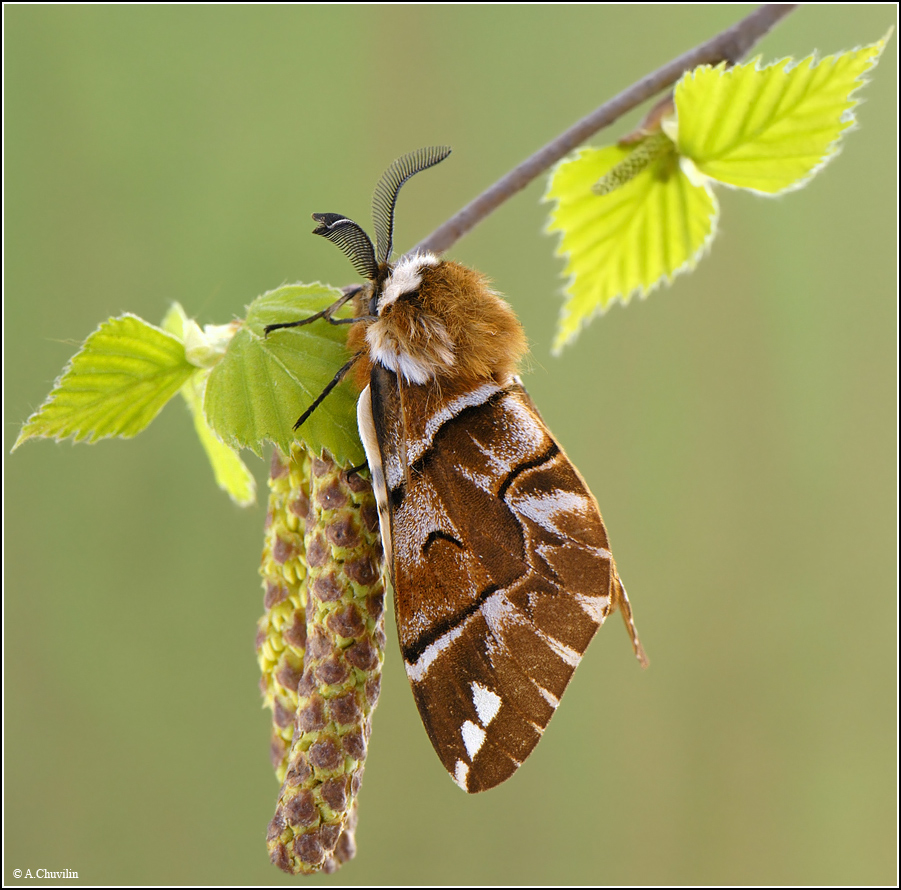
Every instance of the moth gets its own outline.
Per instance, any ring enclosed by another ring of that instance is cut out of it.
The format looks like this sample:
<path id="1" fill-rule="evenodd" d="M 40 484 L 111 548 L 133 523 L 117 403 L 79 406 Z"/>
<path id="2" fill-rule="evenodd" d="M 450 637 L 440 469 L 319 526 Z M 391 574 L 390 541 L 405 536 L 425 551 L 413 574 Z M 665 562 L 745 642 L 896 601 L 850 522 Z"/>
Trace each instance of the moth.
<path id="1" fill-rule="evenodd" d="M 397 159 L 381 177 L 372 199 L 376 246 L 358 224 L 338 213 L 314 214 L 316 233 L 337 244 L 366 282 L 322 312 L 301 321 L 267 326 L 266 333 L 323 319 L 333 324 L 351 324 L 347 343 L 353 356 L 294 426 L 298 427 L 351 369 L 359 386 L 358 424 L 376 496 L 383 548 L 394 589 L 396 619 L 405 667 L 424 727 L 447 772 L 468 793 L 491 789 L 511 776 L 536 746 L 590 640 L 610 613 L 620 609 L 639 662 L 647 664 L 596 500 L 543 421 L 516 372 L 528 346 L 514 312 L 478 271 L 428 253 L 408 254 L 391 264 L 394 215 L 399 190 L 409 178 L 447 158 L 450 148 L 430 146 Z M 335 318 L 334 313 L 351 298 L 356 310 L 353 318 Z"/>

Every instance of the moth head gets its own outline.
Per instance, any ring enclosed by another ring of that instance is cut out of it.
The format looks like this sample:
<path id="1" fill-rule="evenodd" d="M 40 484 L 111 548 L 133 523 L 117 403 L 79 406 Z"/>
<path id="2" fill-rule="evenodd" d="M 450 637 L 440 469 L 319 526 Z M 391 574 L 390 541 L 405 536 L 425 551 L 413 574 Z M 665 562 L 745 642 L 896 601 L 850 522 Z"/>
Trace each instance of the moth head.
<path id="1" fill-rule="evenodd" d="M 444 261 L 429 252 L 404 256 L 392 265 L 394 214 L 399 191 L 409 178 L 447 158 L 450 148 L 439 146 L 419 149 L 394 161 L 381 177 L 373 195 L 373 216 L 376 244 L 357 223 L 341 214 L 314 214 L 316 233 L 338 244 L 367 283 L 357 301 L 357 324 L 348 339 L 355 352 L 368 352 L 369 359 L 403 377 L 407 383 L 424 384 L 443 376 L 502 379 L 515 372 L 517 363 L 526 350 L 525 336 L 510 307 L 492 290 L 482 274 L 456 263 Z M 361 380 L 365 377 L 366 365 L 360 365 Z"/>

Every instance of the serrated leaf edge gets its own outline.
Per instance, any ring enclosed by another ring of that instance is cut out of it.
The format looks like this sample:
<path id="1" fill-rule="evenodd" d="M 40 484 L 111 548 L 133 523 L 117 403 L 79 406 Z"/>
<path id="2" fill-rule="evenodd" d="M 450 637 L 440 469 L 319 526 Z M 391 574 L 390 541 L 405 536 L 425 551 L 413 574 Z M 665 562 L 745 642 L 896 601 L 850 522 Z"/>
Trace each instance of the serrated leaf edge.
<path id="1" fill-rule="evenodd" d="M 617 294 L 603 306 L 599 306 L 579 320 L 577 328 L 561 338 L 561 325 L 568 315 L 569 290 L 577 275 L 570 273 L 557 293 L 565 301 L 558 312 L 558 324 L 550 351 L 553 356 L 559 358 L 563 353 L 565 347 L 573 344 L 584 329 L 596 318 L 604 315 L 612 307 L 617 304 L 625 306 L 634 298 L 642 300 L 663 285 L 670 286 L 676 277 L 692 270 L 709 251 L 717 233 L 720 210 L 716 194 L 708 183 L 698 186 L 706 189 L 713 205 L 710 232 L 695 253 L 669 274 L 664 274 L 648 287 L 638 286 L 625 295 Z M 569 252 L 562 247 L 563 235 L 562 227 L 555 228 L 549 215 L 541 234 L 558 237 L 554 255 L 568 261 Z M 547 182 L 552 182 L 557 170 L 562 164 L 576 160 L 583 152 L 599 150 L 610 146 L 584 146 L 557 162 L 551 170 Z M 555 203 L 558 199 L 549 196 L 550 184 L 541 198 L 541 203 Z M 681 166 L 685 156 L 679 154 L 680 169 L 693 182 L 691 175 Z"/>
<path id="2" fill-rule="evenodd" d="M 805 176 L 776 192 L 768 192 L 719 180 L 695 168 L 695 174 L 730 190 L 749 192 L 764 198 L 776 198 L 804 188 L 823 168 L 841 153 L 844 136 L 860 128 L 855 111 L 867 99 L 855 97 L 856 93 L 873 79 L 868 75 L 878 63 L 894 30 L 892 25 L 886 34 L 874 43 L 861 44 L 851 49 L 822 55 L 815 49 L 810 55 L 798 60 L 789 56 L 773 62 L 762 64 L 762 56 L 757 56 L 749 62 L 731 68 L 752 68 L 758 73 L 781 65 L 785 74 L 806 63 L 810 70 L 831 59 L 860 52 L 866 49 L 878 47 L 877 51 L 869 61 L 868 67 L 854 79 L 855 86 L 846 94 L 851 103 L 842 115 L 842 121 L 847 120 L 847 124 L 827 147 L 822 158 Z M 699 66 L 684 74 L 673 88 L 674 94 L 682 80 L 692 77 L 696 71 L 706 68 L 713 69 L 725 68 L 725 62 L 715 66 L 707 65 Z M 689 158 L 679 149 L 677 110 L 675 124 L 672 128 L 671 135 L 681 158 Z"/>
<path id="3" fill-rule="evenodd" d="M 180 339 L 172 333 L 129 311 L 117 316 L 111 316 L 97 326 L 81 343 L 78 349 L 68 360 L 60 373 L 55 380 L 47 396 L 38 408 L 26 419 L 10 453 L 32 438 L 52 439 L 57 444 L 71 438 L 73 445 L 87 440 L 88 444 L 93 444 L 105 438 L 115 438 L 128 439 L 133 438 L 145 429 L 146 425 L 142 429 L 130 434 L 104 435 L 96 435 L 96 430 L 88 430 L 60 435 L 45 435 L 38 433 L 26 433 L 29 426 L 52 400 L 55 392 L 61 387 L 61 382 L 72 369 L 73 362 L 80 355 L 90 337 L 99 332 L 104 325 L 125 319 L 132 318 L 162 334 L 184 348 Z M 161 411 L 168 402 L 159 407 Z"/>

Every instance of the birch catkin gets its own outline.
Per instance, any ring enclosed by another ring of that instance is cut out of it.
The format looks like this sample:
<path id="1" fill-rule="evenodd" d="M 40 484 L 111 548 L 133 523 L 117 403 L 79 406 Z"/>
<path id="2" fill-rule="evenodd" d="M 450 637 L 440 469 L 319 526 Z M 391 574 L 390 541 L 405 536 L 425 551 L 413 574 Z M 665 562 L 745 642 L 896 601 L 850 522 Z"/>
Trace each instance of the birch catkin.
<path id="1" fill-rule="evenodd" d="M 296 446 L 290 459 L 274 457 L 263 568 L 267 613 L 260 623 L 258 642 L 264 701 L 273 711 L 272 756 L 282 787 L 267 838 L 272 861 L 289 874 L 333 871 L 354 855 L 356 805 L 371 728 L 371 715 L 378 698 L 384 650 L 384 587 L 380 573 L 381 556 L 375 500 L 368 480 L 340 469 L 329 457 L 315 458 Z"/>

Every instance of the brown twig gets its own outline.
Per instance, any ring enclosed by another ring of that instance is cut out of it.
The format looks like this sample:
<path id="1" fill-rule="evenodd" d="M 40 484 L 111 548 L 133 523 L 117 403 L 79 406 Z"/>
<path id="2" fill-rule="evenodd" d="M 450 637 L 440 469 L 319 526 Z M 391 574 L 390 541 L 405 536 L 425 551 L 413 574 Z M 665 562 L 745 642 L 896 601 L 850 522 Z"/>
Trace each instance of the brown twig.
<path id="1" fill-rule="evenodd" d="M 508 173 L 416 245 L 409 253 L 428 251 L 440 254 L 447 250 L 499 206 L 579 145 L 632 109 L 674 83 L 686 71 L 703 64 L 717 64 L 723 61 L 736 63 L 779 21 L 797 8 L 798 4 L 768 4 L 760 7 L 741 21 L 708 41 L 678 57 L 634 84 L 578 122 Z"/>

